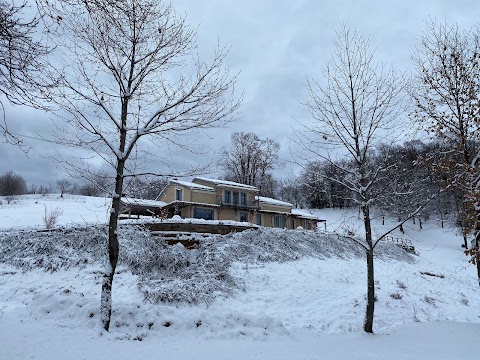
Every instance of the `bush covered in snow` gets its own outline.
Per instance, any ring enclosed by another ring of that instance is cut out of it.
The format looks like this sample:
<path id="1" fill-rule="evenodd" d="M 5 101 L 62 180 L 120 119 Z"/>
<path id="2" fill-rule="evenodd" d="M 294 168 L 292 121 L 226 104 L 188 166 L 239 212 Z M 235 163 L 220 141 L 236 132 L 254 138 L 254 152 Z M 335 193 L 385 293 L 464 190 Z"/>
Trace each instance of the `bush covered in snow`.
<path id="1" fill-rule="evenodd" d="M 169 302 L 209 303 L 219 296 L 224 298 L 242 286 L 240 280 L 234 278 L 229 270 L 233 262 L 250 263 L 279 262 L 293 261 L 306 256 L 322 259 L 333 257 L 345 259 L 363 257 L 365 252 L 359 245 L 352 241 L 335 234 L 325 234 L 302 230 L 289 230 L 262 228 L 233 233 L 225 236 L 213 235 L 200 239 L 200 244 L 196 249 L 188 250 L 179 244 L 172 246 L 166 245 L 160 237 L 156 237 L 140 227 L 123 225 L 120 229 L 119 236 L 121 245 L 119 265 L 127 267 L 132 273 L 138 276 L 138 286 L 144 296 L 145 301 L 156 303 Z M 103 264 L 106 259 L 106 228 L 102 225 L 77 228 L 65 228 L 47 232 L 26 231 L 20 232 L 0 232 L 0 263 L 8 264 L 27 270 L 34 268 L 41 268 L 47 271 L 53 271 L 92 264 Z M 414 261 L 413 257 L 400 248 L 392 244 L 385 243 L 378 247 L 377 256 L 384 260 Z"/>
<path id="2" fill-rule="evenodd" d="M 102 226 L 89 226 L 91 227 L 67 228 L 63 228 L 52 231 L 45 231 L 41 232 L 33 231 L 8 231 L 0 232 L 0 263 L 9 264 L 26 270 L 30 270 L 34 268 L 42 268 L 48 271 L 55 271 L 61 269 L 65 269 L 75 266 L 81 266 L 105 260 L 106 252 L 106 232 Z"/>
<path id="3" fill-rule="evenodd" d="M 216 247 L 203 245 L 195 249 L 189 250 L 180 244 L 171 246 L 164 243 L 161 238 L 151 236 L 149 232 L 131 228 L 130 230 L 124 229 L 120 258 L 120 262 L 130 268 L 133 273 L 139 276 L 138 286 L 144 295 L 145 300 L 153 303 L 166 302 L 210 303 L 216 296 L 226 296 L 231 293 L 236 286 L 236 282 L 229 272 L 231 259 L 216 251 Z"/>
<path id="4" fill-rule="evenodd" d="M 269 228 L 260 228 L 227 235 L 222 239 L 213 239 L 204 243 L 209 244 L 213 241 L 217 251 L 224 253 L 234 261 L 249 262 L 278 262 L 293 261 L 305 256 L 316 257 L 322 259 L 334 257 L 345 259 L 365 256 L 365 251 L 357 244 L 349 239 L 336 234 L 314 232 L 307 230 L 289 230 Z M 412 257 L 405 253 L 405 251 L 391 244 L 380 243 L 377 252 L 377 256 L 385 260 L 390 259 L 405 261 L 413 261 Z"/>

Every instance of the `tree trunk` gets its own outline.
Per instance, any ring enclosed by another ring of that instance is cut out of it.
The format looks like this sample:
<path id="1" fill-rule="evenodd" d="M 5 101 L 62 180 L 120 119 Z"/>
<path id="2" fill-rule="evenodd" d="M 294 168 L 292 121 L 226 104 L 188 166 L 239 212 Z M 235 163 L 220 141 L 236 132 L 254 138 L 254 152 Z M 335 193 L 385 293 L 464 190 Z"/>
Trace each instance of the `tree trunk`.
<path id="1" fill-rule="evenodd" d="M 113 280 L 119 256 L 119 246 L 117 230 L 118 226 L 118 220 L 121 204 L 121 198 L 123 187 L 123 181 L 124 161 L 118 160 L 117 163 L 117 172 L 115 186 L 115 192 L 112 198 L 112 208 L 110 214 L 108 232 L 108 259 L 106 266 L 102 284 L 101 297 L 101 311 L 100 320 L 103 328 L 107 331 L 109 331 L 112 309 L 112 288 Z"/>
<path id="2" fill-rule="evenodd" d="M 477 245 L 476 262 L 477 269 L 477 273 L 478 283 L 480 287 L 480 251 L 478 249 L 478 245 Z"/>
<path id="3" fill-rule="evenodd" d="M 465 249 L 468 249 L 468 244 L 467 237 L 464 233 L 463 237 L 464 241 L 464 245 Z M 443 227 L 443 220 L 442 222 L 442 229 Z"/>
<path id="4" fill-rule="evenodd" d="M 476 259 L 477 275 L 478 283 L 480 287 L 480 247 L 479 249 L 480 241 L 480 231 L 478 231 L 476 235 L 475 242 L 475 255 Z"/>
<path id="5" fill-rule="evenodd" d="M 367 265 L 367 302 L 365 318 L 364 324 L 364 328 L 365 332 L 369 333 L 373 333 L 374 309 L 375 304 L 374 267 L 374 253 L 372 237 L 371 224 L 368 206 L 362 207 L 364 220 L 365 234 L 365 238 L 368 250 L 366 251 Z"/>
<path id="6" fill-rule="evenodd" d="M 367 302 L 365 318 L 364 327 L 365 332 L 369 333 L 373 333 L 373 324 L 374 316 L 375 298 L 374 275 L 374 265 L 373 250 L 369 250 L 366 252 L 367 260 L 367 275 L 368 281 L 367 279 L 368 284 L 367 291 Z"/>
<path id="7" fill-rule="evenodd" d="M 120 158 L 117 154 L 115 188 L 112 198 L 112 208 L 110 213 L 108 233 L 108 260 L 106 267 L 102 285 L 101 298 L 101 323 L 104 329 L 108 332 L 110 324 L 112 308 L 112 288 L 115 271 L 119 255 L 119 246 L 117 230 L 118 226 L 118 218 L 121 206 L 121 198 L 123 194 L 123 188 L 125 160 L 129 156 L 124 154 L 127 134 L 126 128 L 128 112 L 128 107 L 131 85 L 131 80 L 128 85 L 128 95 L 124 95 L 122 101 L 121 120 L 121 124 L 119 136 L 119 153 L 122 154 Z"/>
<path id="8" fill-rule="evenodd" d="M 480 211 L 477 210 L 476 214 L 475 233 L 475 240 L 473 252 L 473 256 L 475 256 L 475 261 L 477 269 L 477 280 L 480 287 L 480 247 L 479 249 L 480 241 Z M 477 203 L 476 202 L 475 207 L 477 209 L 479 208 L 479 204 Z"/>

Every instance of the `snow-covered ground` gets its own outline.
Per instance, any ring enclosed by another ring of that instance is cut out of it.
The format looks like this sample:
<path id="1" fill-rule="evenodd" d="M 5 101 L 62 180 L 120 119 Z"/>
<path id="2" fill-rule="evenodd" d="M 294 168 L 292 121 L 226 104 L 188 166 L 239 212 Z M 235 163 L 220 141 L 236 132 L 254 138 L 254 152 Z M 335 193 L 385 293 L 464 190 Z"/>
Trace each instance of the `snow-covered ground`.
<path id="1" fill-rule="evenodd" d="M 423 224 L 423 231 L 410 221 L 404 226 L 406 233 L 402 236 L 411 240 L 419 254 L 411 257 L 382 256 L 376 263 L 377 298 L 374 328 L 377 334 L 368 336 L 362 330 L 366 288 L 365 260 L 347 253 L 337 256 L 300 256 L 295 260 L 277 262 L 244 260 L 231 263 L 230 272 L 241 286 L 229 297 L 221 296 L 211 302 L 196 304 L 153 304 L 143 302 L 144 296 L 137 285 L 140 276 L 133 274 L 126 265 L 121 265 L 115 279 L 112 326 L 110 334 L 98 335 L 97 325 L 102 265 L 96 261 L 45 272 L 44 268 L 20 268 L 6 263 L 0 264 L 0 359 L 101 359 L 112 357 L 116 359 L 168 358 L 173 359 L 467 359 L 478 357 L 478 342 L 480 338 L 480 290 L 477 284 L 475 268 L 469 265 L 460 247 L 462 241 L 453 227 L 442 229 L 432 220 Z M 0 209 L 1 229 L 43 229 L 42 218 L 44 207 L 62 208 L 61 225 L 105 223 L 109 204 L 105 199 L 51 195 L 47 197 L 22 197 L 10 205 L 3 201 Z M 316 214 L 326 219 L 328 231 L 362 233 L 356 211 L 316 210 Z M 280 244 L 271 251 L 277 251 L 297 237 L 303 239 L 305 232 L 256 232 L 252 230 L 244 235 L 238 234 L 231 239 L 254 242 L 256 236 Z M 387 219 L 385 226 L 378 217 L 373 223 L 378 234 L 393 223 Z M 425 275 L 421 272 L 429 272 L 443 277 Z"/>
<path id="2" fill-rule="evenodd" d="M 106 223 L 108 218 L 111 203 L 111 199 L 100 197 L 90 197 L 66 194 L 62 197 L 58 194 L 47 194 L 45 195 L 36 194 L 30 195 L 17 196 L 9 205 L 4 197 L 0 197 L 0 230 L 11 229 L 45 229 L 43 218 L 46 209 L 47 213 L 58 208 L 62 213 L 59 217 L 58 225 L 76 225 Z"/>

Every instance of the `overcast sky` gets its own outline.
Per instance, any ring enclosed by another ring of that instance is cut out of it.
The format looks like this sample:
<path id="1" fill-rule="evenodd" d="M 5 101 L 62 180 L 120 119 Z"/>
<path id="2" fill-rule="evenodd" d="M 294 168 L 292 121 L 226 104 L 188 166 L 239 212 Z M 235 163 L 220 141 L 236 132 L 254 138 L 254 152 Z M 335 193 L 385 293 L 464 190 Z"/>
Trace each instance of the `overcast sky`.
<path id="1" fill-rule="evenodd" d="M 480 2 L 476 0 L 405 0 L 401 1 L 326 0 L 174 0 L 174 4 L 178 12 L 185 13 L 190 24 L 199 26 L 198 41 L 200 54 L 211 54 L 218 39 L 221 44 L 232 46 L 226 62 L 233 73 L 240 71 L 237 89 L 244 91 L 244 100 L 236 122 L 227 129 L 219 129 L 200 134 L 199 139 L 214 145 L 216 151 L 229 143 L 230 133 L 237 131 L 251 131 L 262 137 L 270 137 L 281 144 L 281 157 L 287 161 L 291 159 L 290 150 L 296 151 L 290 142 L 297 120 L 302 121 L 308 119 L 308 111 L 299 103 L 307 98 L 305 84 L 309 75 L 320 79 L 322 70 L 331 58 L 331 51 L 336 29 L 343 23 L 356 29 L 370 39 L 378 60 L 394 64 L 399 70 L 411 70 L 410 52 L 417 36 L 424 30 L 426 21 L 430 18 L 451 24 L 457 23 L 461 28 L 470 28 L 480 22 Z M 0 173 L 11 170 L 25 177 L 28 184 L 54 184 L 57 179 L 64 177 L 45 156 L 55 150 L 51 144 L 26 139 L 27 144 L 32 148 L 27 155 L 12 145 L 0 144 Z M 6 116 L 12 129 L 23 134 L 49 133 L 51 126 L 48 116 L 30 109 L 7 106 Z M 276 174 L 287 177 L 291 175 L 290 168 L 287 163 L 286 169 Z"/>

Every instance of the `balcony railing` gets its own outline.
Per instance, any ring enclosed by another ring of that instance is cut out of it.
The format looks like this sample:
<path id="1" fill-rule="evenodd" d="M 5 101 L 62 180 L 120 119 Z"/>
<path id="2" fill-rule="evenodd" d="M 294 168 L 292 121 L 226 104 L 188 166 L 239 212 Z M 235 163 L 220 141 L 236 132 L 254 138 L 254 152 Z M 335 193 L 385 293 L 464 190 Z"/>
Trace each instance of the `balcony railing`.
<path id="1" fill-rule="evenodd" d="M 221 203 L 218 205 L 220 205 L 225 208 L 238 209 L 252 210 L 256 210 L 259 209 L 259 205 L 258 201 L 254 201 L 252 202 L 247 202 L 246 204 L 242 204 L 238 203 L 237 204 L 229 203 Z"/>

